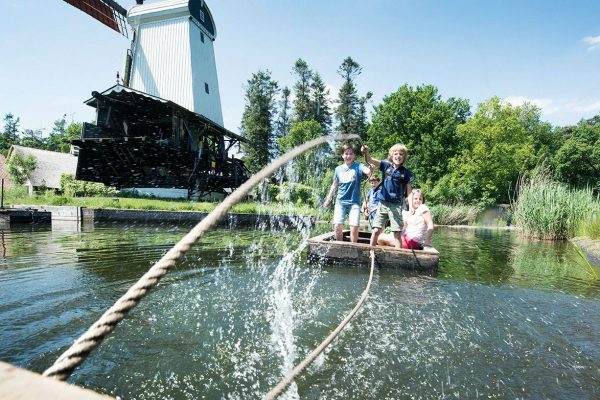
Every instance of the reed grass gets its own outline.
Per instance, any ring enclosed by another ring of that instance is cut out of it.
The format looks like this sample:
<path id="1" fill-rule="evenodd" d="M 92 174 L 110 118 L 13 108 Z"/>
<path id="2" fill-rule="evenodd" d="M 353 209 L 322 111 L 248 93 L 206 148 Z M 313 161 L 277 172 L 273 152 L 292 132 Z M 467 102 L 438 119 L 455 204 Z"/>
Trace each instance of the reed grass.
<path id="1" fill-rule="evenodd" d="M 570 189 L 567 185 L 554 181 L 548 173 L 538 172 L 528 180 L 520 179 L 516 200 L 512 203 L 513 216 L 516 225 L 522 228 L 523 234 L 530 237 L 553 240 L 569 239 L 575 236 L 578 231 L 589 225 L 590 221 L 594 221 L 600 211 L 600 203 L 598 197 L 594 195 L 592 189 Z"/>

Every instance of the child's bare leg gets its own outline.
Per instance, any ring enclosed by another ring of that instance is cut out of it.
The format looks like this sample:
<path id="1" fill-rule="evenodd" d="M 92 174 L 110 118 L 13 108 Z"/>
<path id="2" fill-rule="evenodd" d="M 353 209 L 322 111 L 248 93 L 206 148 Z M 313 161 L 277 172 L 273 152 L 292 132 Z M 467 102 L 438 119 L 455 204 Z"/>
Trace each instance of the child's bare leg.
<path id="1" fill-rule="evenodd" d="M 395 246 L 397 249 L 401 249 L 402 248 L 401 233 L 402 232 L 393 232 L 394 242 L 395 242 Z"/>
<path id="2" fill-rule="evenodd" d="M 336 240 L 341 241 L 343 241 L 343 224 L 335 224 L 334 226 L 335 236 Z"/>
<path id="3" fill-rule="evenodd" d="M 351 226 L 350 229 L 350 239 L 352 243 L 357 243 L 358 241 L 358 237 L 359 227 L 357 226 Z"/>
<path id="4" fill-rule="evenodd" d="M 377 241 L 379 236 L 383 230 L 383 228 L 377 227 L 373 229 L 372 234 L 370 240 L 370 244 L 371 246 L 375 246 L 377 245 Z"/>

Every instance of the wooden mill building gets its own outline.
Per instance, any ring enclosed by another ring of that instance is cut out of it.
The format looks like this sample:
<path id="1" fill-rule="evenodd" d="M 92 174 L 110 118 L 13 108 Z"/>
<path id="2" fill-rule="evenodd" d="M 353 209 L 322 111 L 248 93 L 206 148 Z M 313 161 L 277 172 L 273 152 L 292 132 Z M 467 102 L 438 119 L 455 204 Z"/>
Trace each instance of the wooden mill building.
<path id="1" fill-rule="evenodd" d="M 127 54 L 122 78 L 117 85 L 101 92 L 94 92 L 86 104 L 96 108 L 96 124 L 84 124 L 81 139 L 73 143 L 80 147 L 76 178 L 108 184 L 122 189 L 131 188 L 161 196 L 198 198 L 212 193 L 227 194 L 247 179 L 247 170 L 241 160 L 229 156 L 232 148 L 245 139 L 223 127 L 223 122 L 213 44 L 216 38 L 216 27 L 211 13 L 204 0 L 167 0 L 146 4 L 141 1 L 126 11 L 113 0 L 64 0 L 89 14 L 111 28 L 127 35 L 132 31 L 133 39 Z"/>

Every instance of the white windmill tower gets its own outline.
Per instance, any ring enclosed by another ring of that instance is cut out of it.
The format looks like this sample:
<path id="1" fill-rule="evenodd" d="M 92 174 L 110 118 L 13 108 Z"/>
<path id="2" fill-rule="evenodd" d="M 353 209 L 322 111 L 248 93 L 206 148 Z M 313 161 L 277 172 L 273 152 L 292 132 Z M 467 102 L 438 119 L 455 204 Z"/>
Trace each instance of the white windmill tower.
<path id="1" fill-rule="evenodd" d="M 168 100 L 204 116 L 220 125 L 223 123 L 213 43 L 216 37 L 216 27 L 210 11 L 203 0 L 165 0 L 158 2 L 133 6 L 127 13 L 127 19 L 134 30 L 131 69 L 125 72 L 125 77 L 129 82 L 129 87 Z"/>
<path id="2" fill-rule="evenodd" d="M 127 55 L 122 82 L 102 92 L 92 92 L 92 97 L 84 103 L 96 108 L 96 124 L 84 123 L 80 140 L 72 141 L 80 148 L 76 178 L 103 183 L 119 188 L 148 189 L 150 193 L 159 196 L 167 192 L 177 196 L 185 192 L 188 198 L 200 198 L 205 195 L 229 193 L 247 179 L 247 171 L 241 160 L 229 156 L 230 149 L 245 139 L 223 127 L 223 121 L 213 43 L 216 37 L 216 27 L 210 11 L 203 0 L 163 0 L 144 4 L 144 0 L 136 0 L 136 4 L 127 11 L 114 0 L 64 0 L 116 31 L 129 38 L 128 22 L 133 32 L 133 39 Z"/>

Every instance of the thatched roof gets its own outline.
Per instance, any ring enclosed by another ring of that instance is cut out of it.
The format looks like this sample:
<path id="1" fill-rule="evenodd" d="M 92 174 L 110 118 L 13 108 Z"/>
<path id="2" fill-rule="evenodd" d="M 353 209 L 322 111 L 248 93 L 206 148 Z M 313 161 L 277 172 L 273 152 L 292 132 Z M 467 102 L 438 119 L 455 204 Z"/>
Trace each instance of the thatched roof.
<path id="1" fill-rule="evenodd" d="M 7 158 L 9 161 L 14 151 L 22 156 L 31 155 L 37 160 L 37 164 L 35 170 L 31 173 L 30 182 L 33 187 L 45 186 L 49 188 L 60 188 L 60 178 L 62 174 L 75 174 L 77 166 L 77 156 L 65 153 L 56 152 L 20 146 L 14 144 L 9 150 Z"/>

